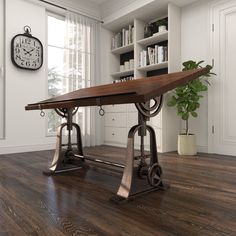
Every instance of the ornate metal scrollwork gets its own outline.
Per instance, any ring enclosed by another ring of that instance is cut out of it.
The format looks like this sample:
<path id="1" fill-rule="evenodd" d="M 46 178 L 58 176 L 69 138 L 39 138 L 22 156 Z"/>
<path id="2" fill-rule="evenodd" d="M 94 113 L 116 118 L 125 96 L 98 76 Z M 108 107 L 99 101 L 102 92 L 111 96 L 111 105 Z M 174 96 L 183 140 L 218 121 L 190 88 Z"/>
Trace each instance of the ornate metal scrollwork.
<path id="1" fill-rule="evenodd" d="M 139 112 L 144 116 L 148 118 L 156 116 L 160 111 L 162 107 L 163 103 L 163 95 L 160 96 L 152 99 L 148 102 L 142 103 L 135 103 L 135 105 Z M 152 100 L 154 103 L 155 104 L 151 104 Z"/>
<path id="2" fill-rule="evenodd" d="M 78 110 L 78 107 L 74 108 L 59 108 L 55 109 L 56 113 L 60 116 L 66 119 L 65 123 L 63 123 L 59 126 L 57 134 L 57 140 L 56 149 L 52 163 L 49 168 L 48 170 L 44 171 L 44 174 L 49 175 L 55 174 L 55 173 L 74 170 L 82 168 L 82 164 L 83 160 L 74 158 L 75 154 L 82 157 L 83 155 L 82 144 L 81 131 L 79 125 L 73 122 L 73 115 L 75 115 Z M 66 128 L 68 132 L 66 136 L 67 140 L 64 144 L 62 141 L 63 131 Z M 75 130 L 74 134 L 74 138 L 77 140 L 73 143 L 72 142 L 72 132 L 73 128 Z"/>
<path id="3" fill-rule="evenodd" d="M 64 118 L 68 118 L 68 109 L 66 108 L 56 108 L 55 111 L 58 115 Z M 73 116 L 76 114 L 79 108 L 78 107 L 74 107 L 76 108 L 73 108 L 72 115 Z"/>
<path id="4" fill-rule="evenodd" d="M 148 169 L 149 169 L 147 164 L 145 162 L 145 165 L 143 165 L 140 163 L 138 167 L 138 174 L 139 178 L 141 178 L 142 179 L 147 177 L 148 173 Z"/>

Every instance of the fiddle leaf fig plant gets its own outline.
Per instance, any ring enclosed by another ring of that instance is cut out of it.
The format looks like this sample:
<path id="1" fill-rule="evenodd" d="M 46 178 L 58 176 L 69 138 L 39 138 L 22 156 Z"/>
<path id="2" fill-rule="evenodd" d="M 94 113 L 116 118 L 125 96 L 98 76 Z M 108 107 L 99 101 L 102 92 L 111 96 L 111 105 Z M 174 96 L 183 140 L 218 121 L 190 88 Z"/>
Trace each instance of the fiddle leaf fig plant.
<path id="1" fill-rule="evenodd" d="M 209 73 L 206 74 L 194 80 L 189 82 L 185 85 L 177 87 L 174 91 L 174 95 L 172 95 L 167 103 L 168 106 L 176 107 L 177 109 L 177 113 L 181 118 L 181 119 L 185 121 L 185 131 L 183 134 L 189 135 L 189 120 L 190 116 L 195 117 L 199 116 L 198 115 L 197 110 L 200 106 L 200 104 L 199 100 L 203 97 L 202 92 L 207 91 L 210 84 L 208 80 L 210 76 L 214 74 L 215 73 L 210 72 L 213 67 L 209 65 L 205 66 L 209 69 Z M 193 69 L 202 68 L 201 64 L 205 61 L 194 62 L 196 61 L 194 61 L 190 60 L 182 63 L 183 67 L 182 71 L 190 70 Z"/>

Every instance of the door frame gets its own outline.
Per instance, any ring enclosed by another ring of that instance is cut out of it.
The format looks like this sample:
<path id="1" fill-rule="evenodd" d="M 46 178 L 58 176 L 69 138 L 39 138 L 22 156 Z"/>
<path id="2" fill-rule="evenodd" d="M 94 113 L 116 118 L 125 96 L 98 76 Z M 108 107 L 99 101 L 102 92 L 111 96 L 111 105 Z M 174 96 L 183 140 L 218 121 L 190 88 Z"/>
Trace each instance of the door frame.
<path id="1" fill-rule="evenodd" d="M 209 3 L 209 13 L 211 30 L 210 31 L 209 44 L 210 52 L 209 56 L 210 56 L 209 60 L 211 61 L 214 66 L 213 71 L 216 75 L 214 79 L 212 80 L 211 81 L 211 85 L 208 90 L 209 91 L 208 96 L 208 153 L 216 153 L 217 155 L 216 147 L 217 143 L 215 143 L 215 139 L 214 137 L 216 120 L 218 119 L 216 114 L 217 108 L 217 104 L 221 104 L 220 98 L 215 95 L 219 93 L 217 89 L 215 88 L 219 89 L 219 87 L 214 88 L 216 84 L 217 84 L 219 80 L 218 79 L 220 75 L 219 66 L 219 56 L 215 55 L 216 49 L 215 50 L 216 45 L 220 42 L 216 41 L 216 37 L 214 33 L 214 29 L 216 26 L 216 22 L 214 22 L 214 14 L 218 7 L 221 5 L 232 2 L 232 3 L 236 3 L 236 0 L 220 0 Z M 214 104 L 214 106 L 211 105 Z"/>
<path id="2" fill-rule="evenodd" d="M 6 32 L 6 23 L 5 25 L 6 20 L 5 16 L 6 12 L 6 4 L 5 0 L 2 0 L 2 3 L 1 10 L 3 13 L 2 17 L 1 15 L 2 20 L 0 30 L 2 34 L 0 42 L 1 45 L 0 46 L 2 54 L 0 62 L 0 82 L 2 87 L 0 89 L 1 94 L 0 97 L 2 100 L 0 106 L 0 112 L 2 112 L 2 114 L 0 114 L 0 116 L 3 116 L 0 119 L 0 131 L 1 129 L 0 136 L 0 140 L 4 140 L 6 131 L 5 129 L 6 113 L 6 103 L 5 105 L 6 99 L 6 94 L 5 89 L 6 91 L 5 84 L 5 75 L 6 67 L 5 69 L 6 50 L 5 38 Z"/>

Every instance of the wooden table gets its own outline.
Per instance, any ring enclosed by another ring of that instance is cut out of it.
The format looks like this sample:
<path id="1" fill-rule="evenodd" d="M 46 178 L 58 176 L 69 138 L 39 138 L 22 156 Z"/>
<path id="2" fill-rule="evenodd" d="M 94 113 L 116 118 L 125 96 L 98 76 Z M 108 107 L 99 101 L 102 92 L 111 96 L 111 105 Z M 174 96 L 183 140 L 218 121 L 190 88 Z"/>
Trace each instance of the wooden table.
<path id="1" fill-rule="evenodd" d="M 154 129 L 146 123 L 150 118 L 158 114 L 161 109 L 163 101 L 163 94 L 173 89 L 199 77 L 209 72 L 207 68 L 193 70 L 168 74 L 144 78 L 118 83 L 98 86 L 82 89 L 36 103 L 30 104 L 25 107 L 26 110 L 33 110 L 54 109 L 61 116 L 66 118 L 67 122 L 63 123 L 58 129 L 56 149 L 52 163 L 48 170 L 43 173 L 49 175 L 61 172 L 74 170 L 82 168 L 85 164 L 85 160 L 90 158 L 83 155 L 82 141 L 80 127 L 72 121 L 72 117 L 76 112 L 78 107 L 89 106 L 98 106 L 114 104 L 123 104 L 134 103 L 139 113 L 139 120 L 138 124 L 132 127 L 128 134 L 126 161 L 125 165 L 121 166 L 116 163 L 112 163 L 108 161 L 94 160 L 102 163 L 115 166 L 124 167 L 123 176 L 116 197 L 112 198 L 116 202 L 130 199 L 138 195 L 159 189 L 163 189 L 162 170 L 158 162 L 156 143 L 156 138 Z M 138 131 L 141 141 L 140 150 L 142 154 L 138 157 L 134 157 L 134 136 Z M 150 141 L 150 154 L 147 156 L 144 151 L 144 138 L 149 131 Z M 67 144 L 62 144 L 62 132 L 65 127 L 68 131 L 68 140 Z M 72 143 L 71 138 L 71 134 L 73 127 L 76 131 L 77 135 L 76 143 Z M 139 163 L 138 167 L 134 169 L 134 159 L 138 159 Z M 150 100 L 154 101 L 151 106 Z M 103 113 L 102 107 L 99 112 Z"/>

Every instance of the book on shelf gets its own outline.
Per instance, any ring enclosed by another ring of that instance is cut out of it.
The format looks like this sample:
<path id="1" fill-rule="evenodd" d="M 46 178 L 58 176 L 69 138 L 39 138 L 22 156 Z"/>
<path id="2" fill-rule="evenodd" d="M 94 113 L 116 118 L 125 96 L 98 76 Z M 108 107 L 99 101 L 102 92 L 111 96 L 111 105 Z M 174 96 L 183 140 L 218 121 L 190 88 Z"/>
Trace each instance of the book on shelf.
<path id="1" fill-rule="evenodd" d="M 164 61 L 164 47 L 163 46 L 159 46 L 158 49 L 158 63 L 160 63 Z"/>
<path id="2" fill-rule="evenodd" d="M 158 62 L 158 45 L 155 45 L 154 50 L 155 57 L 154 58 L 154 63 L 157 64 Z"/>
<path id="3" fill-rule="evenodd" d="M 112 38 L 111 43 L 111 50 L 113 50 L 117 48 L 126 46 L 133 43 L 134 33 L 134 27 L 133 25 L 129 25 L 128 28 L 124 28 L 119 32 L 115 34 Z"/>
<path id="4" fill-rule="evenodd" d="M 148 65 L 152 65 L 160 63 L 167 61 L 168 61 L 168 48 L 169 47 L 165 46 L 154 45 L 154 47 L 147 47 L 147 50 L 142 50 L 139 55 L 139 67 L 144 67 Z"/>
<path id="5" fill-rule="evenodd" d="M 124 46 L 125 44 L 125 35 L 126 31 L 124 27 L 122 30 L 122 42 L 121 46 Z"/>
<path id="6" fill-rule="evenodd" d="M 150 47 L 147 48 L 148 56 L 147 64 L 151 65 L 155 63 L 155 52 L 154 48 Z"/>
<path id="7" fill-rule="evenodd" d="M 147 65 L 147 51 L 146 50 L 142 50 L 139 55 L 139 67 L 143 67 Z"/>
<path id="8" fill-rule="evenodd" d="M 157 59 L 158 63 L 159 63 L 163 62 L 168 61 L 168 47 L 166 46 L 158 46 L 158 61 Z"/>

